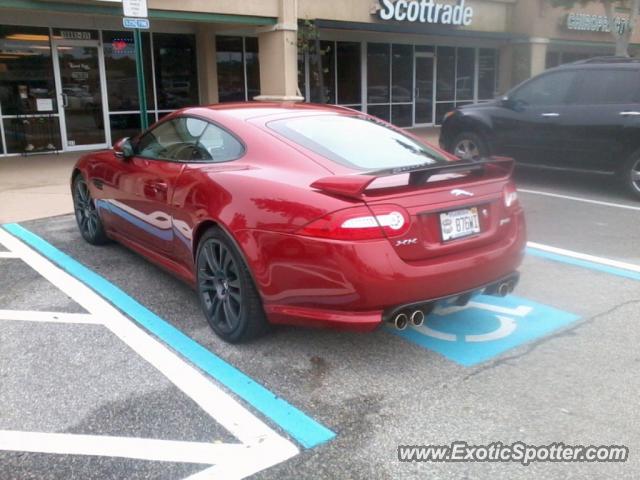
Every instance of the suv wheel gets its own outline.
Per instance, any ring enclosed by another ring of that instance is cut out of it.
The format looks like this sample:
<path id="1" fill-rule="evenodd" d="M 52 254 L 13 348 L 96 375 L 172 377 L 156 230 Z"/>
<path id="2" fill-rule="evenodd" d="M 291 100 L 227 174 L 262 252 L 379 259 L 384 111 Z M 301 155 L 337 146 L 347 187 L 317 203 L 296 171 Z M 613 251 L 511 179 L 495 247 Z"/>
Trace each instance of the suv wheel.
<path id="1" fill-rule="evenodd" d="M 629 190 L 636 198 L 640 200 L 640 152 L 636 152 L 627 163 L 624 169 L 623 174 L 623 179 Z"/>
<path id="2" fill-rule="evenodd" d="M 473 132 L 463 132 L 454 139 L 453 144 L 452 153 L 464 160 L 477 160 L 481 158 L 489 156 L 489 150 L 485 141 L 481 136 Z"/>

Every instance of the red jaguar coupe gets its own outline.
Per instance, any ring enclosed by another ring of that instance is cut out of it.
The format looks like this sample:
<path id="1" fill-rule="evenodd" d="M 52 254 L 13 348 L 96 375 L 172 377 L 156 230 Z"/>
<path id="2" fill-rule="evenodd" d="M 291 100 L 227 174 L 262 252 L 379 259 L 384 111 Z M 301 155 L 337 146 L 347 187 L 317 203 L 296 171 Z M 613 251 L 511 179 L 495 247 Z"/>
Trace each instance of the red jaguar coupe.
<path id="1" fill-rule="evenodd" d="M 84 240 L 96 245 L 114 239 L 195 286 L 210 328 L 227 342 L 238 342 L 261 335 L 270 324 L 327 326 L 370 331 L 386 321 L 401 329 L 410 324 L 419 326 L 437 301 L 445 299 L 464 305 L 474 293 L 505 295 L 514 289 L 525 244 L 525 223 L 512 178 L 513 160 L 502 158 L 462 161 L 378 119 L 347 108 L 299 104 L 240 103 L 183 109 L 168 116 L 135 138 L 120 140 L 113 149 L 84 155 L 73 169 L 72 188 L 77 223 Z"/>

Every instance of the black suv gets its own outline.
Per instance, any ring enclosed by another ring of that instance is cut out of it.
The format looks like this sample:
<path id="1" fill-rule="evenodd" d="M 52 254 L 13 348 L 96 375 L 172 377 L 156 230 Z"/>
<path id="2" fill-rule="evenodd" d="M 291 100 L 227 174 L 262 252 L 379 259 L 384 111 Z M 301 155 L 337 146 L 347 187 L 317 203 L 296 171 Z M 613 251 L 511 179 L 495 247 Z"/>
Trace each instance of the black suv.
<path id="1" fill-rule="evenodd" d="M 445 115 L 440 138 L 441 147 L 461 157 L 472 158 L 490 155 L 505 155 L 513 157 L 519 162 L 551 168 L 582 170 L 618 175 L 633 194 L 640 199 L 640 59 L 613 57 L 600 57 L 561 66 L 547 71 L 522 83 L 500 99 L 486 103 L 464 106 Z"/>

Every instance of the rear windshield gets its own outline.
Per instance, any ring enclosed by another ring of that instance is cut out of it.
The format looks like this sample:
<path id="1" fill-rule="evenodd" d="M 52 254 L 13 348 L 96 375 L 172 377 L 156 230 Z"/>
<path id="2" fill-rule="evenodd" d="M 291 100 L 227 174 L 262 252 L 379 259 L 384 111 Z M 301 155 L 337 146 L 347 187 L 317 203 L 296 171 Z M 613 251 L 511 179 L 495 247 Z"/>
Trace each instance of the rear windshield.
<path id="1" fill-rule="evenodd" d="M 286 119 L 270 122 L 268 126 L 280 134 L 306 148 L 335 162 L 352 168 L 364 170 L 373 170 L 444 163 L 448 161 L 445 157 L 423 144 L 417 142 L 411 138 L 370 119 L 363 117 L 335 115 L 319 115 Z"/>

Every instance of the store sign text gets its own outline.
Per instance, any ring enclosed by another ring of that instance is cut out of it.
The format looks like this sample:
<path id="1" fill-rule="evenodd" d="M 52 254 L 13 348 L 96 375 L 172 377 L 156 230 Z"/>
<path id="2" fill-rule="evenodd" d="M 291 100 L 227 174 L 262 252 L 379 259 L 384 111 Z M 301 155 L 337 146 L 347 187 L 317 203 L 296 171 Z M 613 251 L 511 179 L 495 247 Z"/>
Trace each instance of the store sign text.
<path id="1" fill-rule="evenodd" d="M 595 32 L 605 32 L 609 33 L 613 30 L 617 31 L 618 34 L 622 35 L 626 29 L 628 21 L 626 18 L 620 17 L 616 17 L 611 20 L 606 16 L 597 15 L 593 15 L 585 13 L 570 13 L 567 17 L 566 25 L 569 30 Z"/>
<path id="2" fill-rule="evenodd" d="M 388 0 L 380 0 L 381 8 L 378 13 L 379 17 L 383 20 L 390 20 L 439 24 L 444 24 L 462 26 L 467 26 L 471 25 L 473 18 L 473 7 L 465 5 L 465 0 L 460 0 L 458 4 L 453 5 L 449 4 L 443 4 L 433 0 L 400 0 L 396 1 Z"/>

